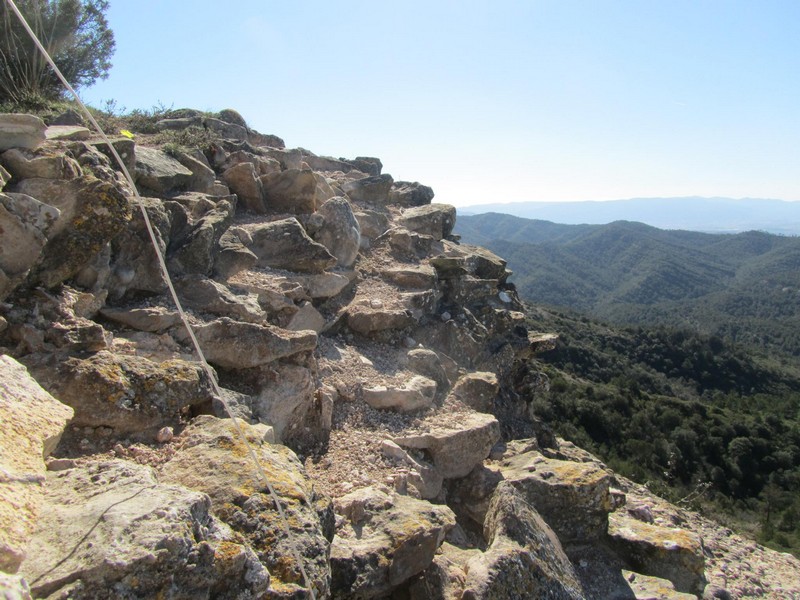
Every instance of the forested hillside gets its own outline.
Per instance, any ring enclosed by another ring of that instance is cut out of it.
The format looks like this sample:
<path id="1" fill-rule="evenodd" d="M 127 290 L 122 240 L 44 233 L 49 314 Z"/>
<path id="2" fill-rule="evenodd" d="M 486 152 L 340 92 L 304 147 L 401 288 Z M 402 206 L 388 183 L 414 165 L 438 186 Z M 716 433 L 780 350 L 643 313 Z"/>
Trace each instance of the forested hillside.
<path id="1" fill-rule="evenodd" d="M 459 218 L 457 230 L 465 242 L 484 245 L 508 260 L 520 295 L 532 303 L 572 308 L 614 323 L 683 327 L 730 341 L 800 356 L 800 238 L 752 231 L 734 235 L 717 235 L 694 232 L 661 230 L 638 223 L 621 221 L 605 225 L 561 225 L 491 213 Z"/>

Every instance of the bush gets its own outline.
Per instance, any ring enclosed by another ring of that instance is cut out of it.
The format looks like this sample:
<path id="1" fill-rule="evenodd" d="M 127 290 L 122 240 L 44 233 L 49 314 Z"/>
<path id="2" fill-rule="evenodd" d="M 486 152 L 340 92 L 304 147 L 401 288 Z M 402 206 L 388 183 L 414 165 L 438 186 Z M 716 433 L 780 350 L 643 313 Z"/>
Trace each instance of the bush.
<path id="1" fill-rule="evenodd" d="M 105 0 L 17 0 L 16 5 L 70 84 L 76 88 L 84 87 L 106 77 L 111 66 L 110 59 L 115 47 L 113 32 L 109 29 L 105 14 L 109 3 Z M 39 108 L 63 96 L 63 86 L 8 5 L 4 1 L 0 6 L 0 103 L 33 108 Z"/>

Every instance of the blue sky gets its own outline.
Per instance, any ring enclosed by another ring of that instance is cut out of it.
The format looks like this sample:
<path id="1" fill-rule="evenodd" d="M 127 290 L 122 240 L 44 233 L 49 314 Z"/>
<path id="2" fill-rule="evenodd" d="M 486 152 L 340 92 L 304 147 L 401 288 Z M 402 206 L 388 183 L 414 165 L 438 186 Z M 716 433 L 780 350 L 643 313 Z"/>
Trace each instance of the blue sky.
<path id="1" fill-rule="evenodd" d="M 395 179 L 416 180 L 433 187 L 437 201 L 463 206 L 488 202 L 602 200 L 636 197 L 702 195 L 800 200 L 800 7 L 798 0 L 662 0 L 392 1 L 240 0 L 223 8 L 219 1 L 111 0 L 108 16 L 118 44 L 109 78 L 82 92 L 83 99 L 98 107 L 111 98 L 127 110 L 161 105 L 212 110 L 235 107 L 256 130 L 281 136 L 289 147 L 301 146 L 323 156 L 378 156 Z"/>

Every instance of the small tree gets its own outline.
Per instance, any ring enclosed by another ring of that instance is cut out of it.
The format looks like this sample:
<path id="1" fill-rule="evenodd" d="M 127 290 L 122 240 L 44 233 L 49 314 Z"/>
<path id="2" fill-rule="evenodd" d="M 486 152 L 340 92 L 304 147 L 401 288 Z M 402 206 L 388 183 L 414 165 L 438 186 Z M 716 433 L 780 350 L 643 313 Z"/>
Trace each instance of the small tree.
<path id="1" fill-rule="evenodd" d="M 106 0 L 16 0 L 16 4 L 41 42 L 71 85 L 76 88 L 87 86 L 106 77 L 111 66 L 110 59 L 115 47 L 113 32 L 109 29 L 105 14 L 109 4 Z M 5 0 L 0 0 L 0 102 L 25 105 L 58 99 L 63 94 L 63 87 Z"/>

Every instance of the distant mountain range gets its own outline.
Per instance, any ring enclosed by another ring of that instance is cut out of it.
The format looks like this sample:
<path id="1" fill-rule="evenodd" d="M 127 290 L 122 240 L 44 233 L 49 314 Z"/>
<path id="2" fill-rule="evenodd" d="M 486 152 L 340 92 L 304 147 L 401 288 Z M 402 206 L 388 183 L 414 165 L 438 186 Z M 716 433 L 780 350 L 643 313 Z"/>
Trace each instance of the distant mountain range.
<path id="1" fill-rule="evenodd" d="M 566 307 L 618 324 L 651 325 L 682 327 L 800 356 L 800 238 L 753 231 L 736 234 L 714 234 L 676 230 L 670 231 L 635 222 L 619 221 L 604 225 L 568 225 L 492 213 L 458 218 L 456 230 L 464 242 L 485 246 L 505 258 L 515 274 L 512 280 L 525 300 L 538 304 Z"/>
<path id="2" fill-rule="evenodd" d="M 458 209 L 459 215 L 472 215 L 491 212 L 567 224 L 605 224 L 620 220 L 635 221 L 663 229 L 677 229 L 718 233 L 734 233 L 752 230 L 788 235 L 800 235 L 800 202 L 793 202 L 769 199 L 746 199 L 691 197 L 675 197 L 671 198 L 641 198 L 611 201 L 496 203 L 469 206 Z"/>

